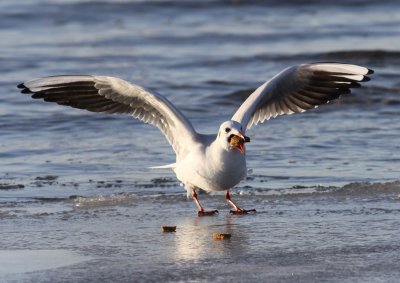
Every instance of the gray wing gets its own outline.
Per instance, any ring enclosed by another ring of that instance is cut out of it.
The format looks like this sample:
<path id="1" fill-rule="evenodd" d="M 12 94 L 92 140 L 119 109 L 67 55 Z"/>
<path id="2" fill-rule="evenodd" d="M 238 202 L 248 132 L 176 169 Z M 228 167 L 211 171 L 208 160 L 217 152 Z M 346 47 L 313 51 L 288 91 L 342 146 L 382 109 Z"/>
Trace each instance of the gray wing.
<path id="1" fill-rule="evenodd" d="M 262 85 L 251 94 L 240 107 L 233 116 L 232 119 L 240 123 L 248 129 L 260 122 L 274 118 L 279 115 L 303 112 L 309 109 L 315 108 L 319 105 L 335 99 L 344 94 L 350 93 L 350 89 L 356 87 L 360 86 L 359 82 L 368 81 L 369 79 L 366 75 L 374 73 L 373 71 L 364 67 L 349 64 L 331 63 L 316 63 L 314 64 L 306 64 L 290 67 L 286 69 Z"/>
<path id="2" fill-rule="evenodd" d="M 191 145 L 196 142 L 198 136 L 190 122 L 184 116 L 173 104 L 164 97 L 160 95 L 152 93 L 139 86 L 117 78 L 104 76 L 55 76 L 31 80 L 17 86 L 22 89 L 21 93 L 30 93 L 34 99 L 41 99 L 59 104 L 87 110 L 94 112 L 113 114 L 128 114 L 142 121 L 153 125 L 159 128 L 166 137 L 178 156 L 186 155 Z"/>

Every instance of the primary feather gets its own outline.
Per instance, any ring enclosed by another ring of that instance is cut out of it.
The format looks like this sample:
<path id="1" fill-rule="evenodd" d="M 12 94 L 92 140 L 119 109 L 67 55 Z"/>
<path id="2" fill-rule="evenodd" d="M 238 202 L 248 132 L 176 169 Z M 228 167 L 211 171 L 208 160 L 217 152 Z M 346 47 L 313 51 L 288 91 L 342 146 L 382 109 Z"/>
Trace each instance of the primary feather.
<path id="1" fill-rule="evenodd" d="M 116 113 L 121 114 L 129 114 L 138 119 L 158 127 L 165 136 L 177 154 L 177 158 L 183 158 L 189 151 L 192 144 L 196 142 L 198 136 L 191 124 L 179 110 L 163 96 L 151 92 L 137 85 L 132 84 L 119 78 L 104 76 L 54 76 L 31 80 L 19 85 L 23 93 L 31 93 L 33 99 L 41 99 L 59 104 L 96 112 L 112 114 Z"/>
<path id="2" fill-rule="evenodd" d="M 350 93 L 350 89 L 360 86 L 359 82 L 370 80 L 366 75 L 371 74 L 372 70 L 357 65 L 334 63 L 317 63 L 313 64 L 306 64 L 290 67 L 278 74 L 255 90 L 244 102 L 231 119 L 238 122 L 248 129 L 259 123 L 279 115 L 303 112 L 316 107 L 321 104 L 326 103 L 344 94 Z"/>

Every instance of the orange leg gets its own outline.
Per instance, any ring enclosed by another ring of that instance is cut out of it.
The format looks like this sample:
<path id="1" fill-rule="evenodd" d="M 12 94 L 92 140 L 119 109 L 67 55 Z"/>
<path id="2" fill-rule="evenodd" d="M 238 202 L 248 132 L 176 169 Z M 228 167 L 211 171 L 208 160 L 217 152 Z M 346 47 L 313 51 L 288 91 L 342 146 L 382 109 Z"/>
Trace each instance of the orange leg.
<path id="1" fill-rule="evenodd" d="M 255 209 L 247 210 L 242 209 L 233 202 L 230 197 L 229 190 L 226 191 L 226 197 L 225 195 L 227 202 L 235 209 L 230 211 L 231 214 L 239 215 L 248 214 L 250 212 L 256 212 L 256 210 Z"/>
<path id="2" fill-rule="evenodd" d="M 212 216 L 216 214 L 218 214 L 218 210 L 206 211 L 204 209 L 201 205 L 198 199 L 197 193 L 196 193 L 194 189 L 192 192 L 192 196 L 198 208 L 198 216 Z"/>

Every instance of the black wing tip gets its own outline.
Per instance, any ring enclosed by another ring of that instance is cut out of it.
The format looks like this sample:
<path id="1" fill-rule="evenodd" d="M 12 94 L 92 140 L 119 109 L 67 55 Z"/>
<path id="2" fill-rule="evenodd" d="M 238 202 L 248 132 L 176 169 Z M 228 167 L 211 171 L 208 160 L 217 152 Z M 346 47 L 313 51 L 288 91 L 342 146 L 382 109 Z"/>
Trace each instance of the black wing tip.
<path id="1" fill-rule="evenodd" d="M 24 94 L 29 94 L 34 93 L 23 83 L 21 83 L 17 85 L 17 88 L 21 90 L 19 91 Z"/>
<path id="2" fill-rule="evenodd" d="M 356 82 L 352 82 L 350 85 L 350 88 L 360 88 L 361 86 L 361 84 Z"/>
<path id="3" fill-rule="evenodd" d="M 367 82 L 371 80 L 372 79 L 366 76 L 364 76 L 364 78 L 360 81 L 363 82 Z"/>
<path id="4" fill-rule="evenodd" d="M 21 83 L 17 85 L 17 88 L 22 89 L 26 88 L 27 87 L 23 84 L 25 83 Z"/>
<path id="5" fill-rule="evenodd" d="M 361 82 L 367 82 L 371 80 L 371 78 L 367 76 L 370 75 L 371 75 L 375 73 L 376 72 L 372 69 L 367 68 L 368 70 L 366 75 L 365 73 L 363 80 L 362 78 Z"/>
<path id="6" fill-rule="evenodd" d="M 29 94 L 34 93 L 30 90 L 31 89 L 25 88 L 21 90 L 21 93 L 25 94 Z"/>

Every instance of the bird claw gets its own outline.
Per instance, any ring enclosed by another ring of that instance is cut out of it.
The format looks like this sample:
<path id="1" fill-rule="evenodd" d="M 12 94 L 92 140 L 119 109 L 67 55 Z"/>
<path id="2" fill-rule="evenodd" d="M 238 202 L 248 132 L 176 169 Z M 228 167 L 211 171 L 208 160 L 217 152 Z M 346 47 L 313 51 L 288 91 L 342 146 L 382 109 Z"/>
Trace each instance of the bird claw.
<path id="1" fill-rule="evenodd" d="M 204 216 L 213 216 L 217 214 L 219 214 L 218 210 L 213 210 L 211 211 L 198 211 L 198 215 L 199 217 Z"/>
<path id="2" fill-rule="evenodd" d="M 256 213 L 256 210 L 255 209 L 247 210 L 242 209 L 240 210 L 232 210 L 231 209 L 230 214 L 235 215 L 245 215 L 249 213 Z"/>

